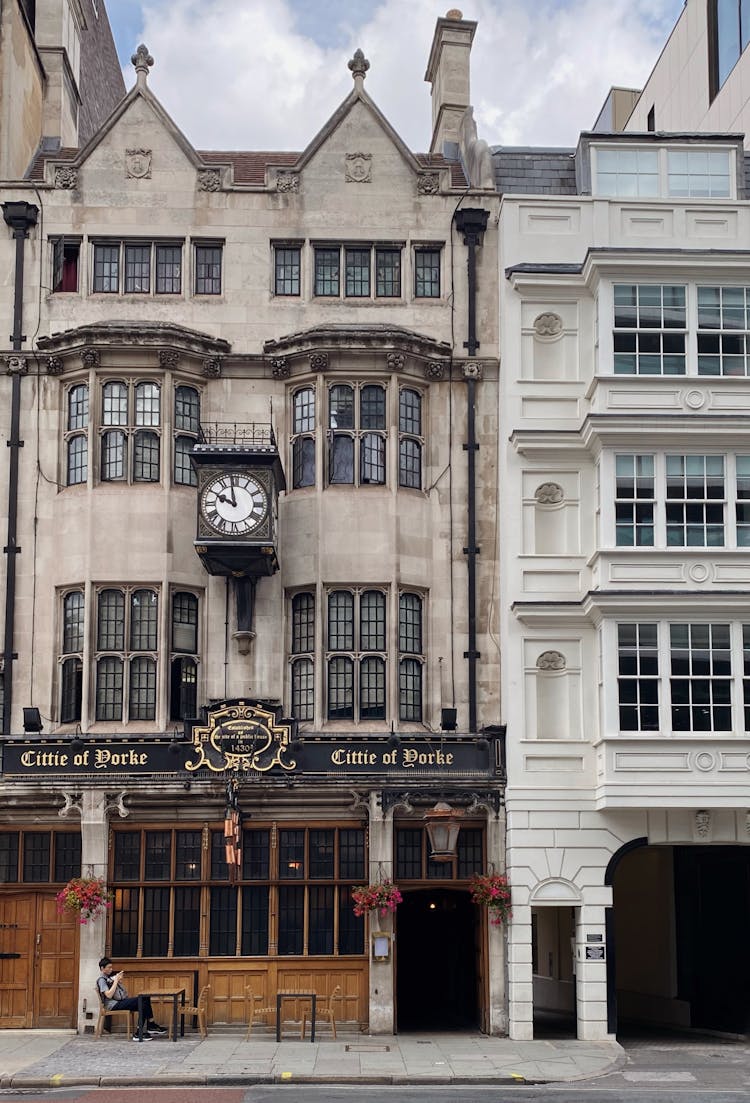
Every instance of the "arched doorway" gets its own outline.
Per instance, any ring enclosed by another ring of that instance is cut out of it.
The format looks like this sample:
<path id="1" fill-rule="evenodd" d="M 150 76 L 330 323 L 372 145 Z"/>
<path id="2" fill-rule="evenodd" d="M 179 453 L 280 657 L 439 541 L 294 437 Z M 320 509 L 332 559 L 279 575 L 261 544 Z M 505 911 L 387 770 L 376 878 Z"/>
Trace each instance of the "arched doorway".
<path id="1" fill-rule="evenodd" d="M 479 1029 L 479 1005 L 480 949 L 478 916 L 468 892 L 441 888 L 406 891 L 396 916 L 396 959 L 397 1027 L 398 1031 Z"/>
<path id="2" fill-rule="evenodd" d="M 750 846 L 646 846 L 640 839 L 613 856 L 606 877 L 613 887 L 613 915 L 608 927 L 608 954 L 610 998 L 616 991 L 616 1019 L 613 1014 L 610 1029 L 618 1032 L 635 1027 L 705 1030 L 744 1034 L 750 1030 L 750 1008 L 746 999 L 750 986 L 750 957 L 745 936 L 750 925 Z"/>

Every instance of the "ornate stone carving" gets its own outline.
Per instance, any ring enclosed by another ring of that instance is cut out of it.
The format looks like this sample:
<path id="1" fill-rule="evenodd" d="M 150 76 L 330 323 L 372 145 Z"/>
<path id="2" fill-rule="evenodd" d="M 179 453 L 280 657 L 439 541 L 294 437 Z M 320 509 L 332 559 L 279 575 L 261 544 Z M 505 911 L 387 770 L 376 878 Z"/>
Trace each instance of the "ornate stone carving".
<path id="1" fill-rule="evenodd" d="M 557 314 L 553 312 L 545 312 L 536 317 L 533 324 L 533 328 L 538 336 L 554 336 L 560 333 L 563 327 L 563 322 L 561 317 Z"/>
<path id="2" fill-rule="evenodd" d="M 161 367 L 168 369 L 174 369 L 180 364 L 180 354 L 178 351 L 170 349 L 160 349 L 158 354 Z"/>
<path id="3" fill-rule="evenodd" d="M 272 374 L 274 378 L 281 379 L 290 377 L 290 369 L 286 358 L 276 358 L 271 361 Z"/>
<path id="4" fill-rule="evenodd" d="M 440 187 L 439 173 L 426 172 L 418 174 L 417 183 L 417 192 L 421 195 L 434 195 L 439 193 Z"/>
<path id="5" fill-rule="evenodd" d="M 711 812 L 707 810 L 698 810 L 695 814 L 695 833 L 700 838 L 704 838 L 709 837 L 711 825 Z"/>
<path id="6" fill-rule="evenodd" d="M 215 192 L 221 190 L 221 172 L 217 169 L 203 169 L 198 174 L 198 186 L 199 190 L 207 192 Z"/>
<path id="7" fill-rule="evenodd" d="M 106 794 L 105 801 L 105 816 L 109 817 L 116 812 L 121 818 L 125 818 L 130 814 L 124 803 L 126 795 L 126 791 L 122 791 L 118 794 Z"/>
<path id="8" fill-rule="evenodd" d="M 309 357 L 310 369 L 313 371 L 324 371 L 328 369 L 329 365 L 329 357 L 327 352 L 317 352 L 315 353 L 311 353 Z"/>
<path id="9" fill-rule="evenodd" d="M 92 348 L 87 348 L 82 350 L 81 357 L 83 367 L 87 369 L 95 369 L 99 367 L 101 362 L 100 352 L 96 349 Z"/>
<path id="10" fill-rule="evenodd" d="M 278 172 L 276 180 L 276 187 L 279 192 L 298 192 L 300 184 L 300 177 L 298 173 L 286 172 Z"/>
<path id="11" fill-rule="evenodd" d="M 57 167 L 55 170 L 54 184 L 55 188 L 68 190 L 76 188 L 78 184 L 78 174 L 77 170 L 71 167 Z"/>
<path id="12" fill-rule="evenodd" d="M 126 159 L 126 175 L 129 178 L 142 179 L 151 179 L 152 150 L 143 149 L 129 149 L 125 151 Z"/>
<path id="13" fill-rule="evenodd" d="M 392 371 L 399 371 L 403 370 L 405 362 L 405 358 L 403 354 L 399 353 L 389 352 L 386 357 L 388 369 Z"/>
<path id="14" fill-rule="evenodd" d="M 483 375 L 483 364 L 476 362 L 470 362 L 463 365 L 462 370 L 463 378 L 468 380 L 469 379 L 481 380 Z"/>
<path id="15" fill-rule="evenodd" d="M 82 797 L 80 793 L 75 793 L 63 792 L 64 805 L 58 810 L 58 816 L 62 818 L 68 818 L 74 814 L 82 816 Z"/>
<path id="16" fill-rule="evenodd" d="M 348 63 L 348 67 L 352 73 L 353 79 L 359 79 L 364 80 L 367 72 L 370 67 L 369 61 L 364 55 L 362 50 L 358 48 Z"/>
<path id="17" fill-rule="evenodd" d="M 50 375 L 58 375 L 62 373 L 64 365 L 62 358 L 55 356 L 49 356 L 47 359 L 47 373 Z"/>
<path id="18" fill-rule="evenodd" d="M 357 152 L 345 155 L 346 169 L 345 176 L 346 182 L 364 183 L 372 181 L 372 155 L 368 153 Z"/>
<path id="19" fill-rule="evenodd" d="M 203 375 L 209 378 L 217 378 L 221 376 L 222 368 L 222 361 L 220 357 L 209 357 L 204 359 L 203 364 Z"/>
<path id="20" fill-rule="evenodd" d="M 554 482 L 547 482 L 540 485 L 535 492 L 535 498 L 538 504 L 557 504 L 563 501 L 564 497 L 564 492 L 561 486 Z"/>
<path id="21" fill-rule="evenodd" d="M 432 380 L 443 380 L 445 373 L 445 365 L 438 361 L 429 361 L 425 366 L 424 370 L 425 378 Z"/>
<path id="22" fill-rule="evenodd" d="M 6 373 L 9 375 L 25 375 L 28 371 L 28 362 L 25 356 L 11 355 L 6 358 Z"/>
<path id="23" fill-rule="evenodd" d="M 552 671 L 564 670 L 566 667 L 566 660 L 564 655 L 558 651 L 554 650 L 548 650 L 539 655 L 535 664 L 539 670 Z"/>
<path id="24" fill-rule="evenodd" d="M 745 830 L 746 834 L 750 835 L 750 811 L 745 813 Z"/>

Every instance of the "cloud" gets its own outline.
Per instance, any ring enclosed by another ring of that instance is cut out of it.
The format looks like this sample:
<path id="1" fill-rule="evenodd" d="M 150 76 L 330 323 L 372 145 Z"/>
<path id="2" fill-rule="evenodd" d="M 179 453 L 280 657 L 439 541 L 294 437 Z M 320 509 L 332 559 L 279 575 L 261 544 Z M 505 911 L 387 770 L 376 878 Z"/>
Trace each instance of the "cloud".
<path id="1" fill-rule="evenodd" d="M 144 0 L 141 38 L 157 61 L 149 79 L 151 87 L 191 142 L 200 149 L 303 149 L 353 87 L 346 63 L 359 45 L 371 62 L 366 89 L 409 146 L 417 152 L 428 150 L 431 133 L 430 87 L 423 80 L 436 20 L 436 0 L 384 0 L 370 3 L 322 0 L 300 6 L 302 0 Z M 540 0 L 473 0 L 472 9 L 464 4 L 464 15 L 479 22 L 472 53 L 472 97 L 480 137 L 495 145 L 574 145 L 579 131 L 591 127 L 611 85 L 642 86 L 682 6 L 682 0 Z M 117 6 L 134 0 L 108 0 L 113 24 L 117 25 Z M 129 55 L 133 45 L 120 43 L 121 53 Z M 126 70 L 126 84 L 132 84 L 133 73 Z"/>

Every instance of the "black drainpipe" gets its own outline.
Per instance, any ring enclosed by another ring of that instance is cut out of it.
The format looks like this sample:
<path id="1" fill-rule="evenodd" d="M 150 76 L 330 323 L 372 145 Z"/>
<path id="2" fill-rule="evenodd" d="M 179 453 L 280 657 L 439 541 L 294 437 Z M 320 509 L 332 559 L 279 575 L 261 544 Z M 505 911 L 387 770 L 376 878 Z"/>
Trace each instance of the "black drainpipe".
<path id="1" fill-rule="evenodd" d="M 23 445 L 20 435 L 20 414 L 21 382 L 24 366 L 19 360 L 10 360 L 8 369 L 12 376 L 10 437 L 7 444 L 10 449 L 8 491 L 8 519 L 7 542 L 4 551 L 7 556 L 6 577 L 5 622 L 3 662 L 4 678 L 4 704 L 2 734 L 9 735 L 13 700 L 13 663 L 17 656 L 14 650 L 16 559 L 21 550 L 17 545 L 18 485 L 20 450 Z M 19 353 L 26 338 L 23 334 L 24 242 L 30 230 L 37 223 L 38 207 L 25 202 L 7 202 L 2 205 L 4 220 L 12 230 L 16 245 L 15 260 L 14 305 L 13 333 L 10 338 L 13 352 Z"/>
<path id="2" fill-rule="evenodd" d="M 476 644 L 476 558 L 479 552 L 476 542 L 476 453 L 478 449 L 475 430 L 475 383 L 480 373 L 478 366 L 466 365 L 464 373 L 467 385 L 467 441 L 463 448 L 468 454 L 467 547 L 463 549 L 467 557 L 468 579 L 468 649 L 463 655 L 468 659 L 469 733 L 477 732 L 477 662 L 480 657 Z M 480 345 L 476 332 L 476 248 L 481 246 L 490 213 L 483 209 L 462 208 L 457 211 L 454 219 L 457 231 L 463 235 L 464 243 L 467 247 L 467 278 L 468 300 L 467 318 L 468 338 L 464 345 L 469 357 L 475 357 Z"/>

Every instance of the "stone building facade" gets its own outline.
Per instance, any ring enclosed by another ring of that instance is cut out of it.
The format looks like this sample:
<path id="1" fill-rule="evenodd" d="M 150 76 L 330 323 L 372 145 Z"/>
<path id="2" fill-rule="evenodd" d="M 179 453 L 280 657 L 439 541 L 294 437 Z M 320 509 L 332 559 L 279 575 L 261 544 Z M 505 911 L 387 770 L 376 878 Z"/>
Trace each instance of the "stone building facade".
<path id="1" fill-rule="evenodd" d="M 0 382 L 0 427 L 10 456 L 1 491 L 7 529 L 0 900 L 3 949 L 0 1026 L 94 1026 L 96 961 L 104 950 L 126 964 L 131 990 L 179 986 L 192 1000 L 207 984 L 209 1024 L 245 1023 L 254 998 L 268 1006 L 279 988 L 342 993 L 341 1017 L 377 1033 L 413 1025 L 506 1029 L 503 934 L 469 898 L 470 876 L 503 866 L 503 744 L 500 723 L 495 500 L 498 418 L 496 191 L 469 111 L 468 56 L 475 25 L 454 12 L 438 23 L 430 61 L 434 127 L 429 154 L 409 151 L 364 89 L 369 62 L 359 50 L 351 60 L 352 91 L 302 153 L 198 153 L 147 86 L 153 60 L 144 45 L 132 56 L 137 81 L 90 139 L 46 147 L 2 189 L 4 265 L 17 274 L 1 298 L 12 340 Z M 55 909 L 55 894 L 77 874 L 104 878 L 115 897 L 107 917 L 78 927 Z M 396 915 L 353 916 L 351 886 L 396 880 L 405 899 Z M 448 804 L 460 827 L 456 851 L 435 856 L 426 831 L 431 811 Z"/>

